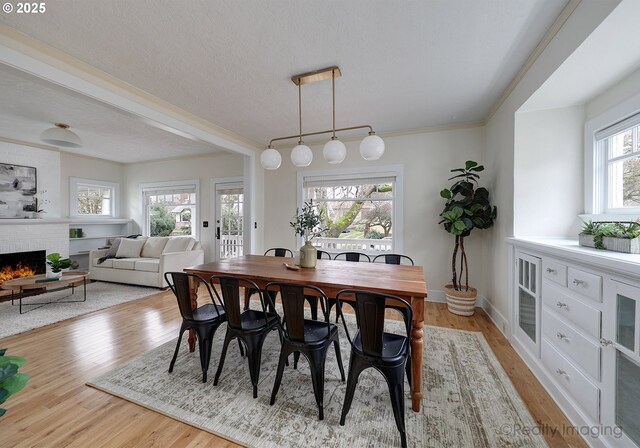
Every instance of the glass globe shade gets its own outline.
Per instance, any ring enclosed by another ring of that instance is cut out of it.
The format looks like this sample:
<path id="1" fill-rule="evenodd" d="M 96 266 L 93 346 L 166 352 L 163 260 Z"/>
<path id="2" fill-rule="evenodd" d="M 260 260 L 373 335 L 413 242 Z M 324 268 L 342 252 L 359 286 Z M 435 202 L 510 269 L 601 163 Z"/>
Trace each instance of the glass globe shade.
<path id="1" fill-rule="evenodd" d="M 262 153 L 260 159 L 263 168 L 267 170 L 275 170 L 279 168 L 281 164 L 282 159 L 281 155 L 278 151 L 273 148 L 266 148 Z"/>
<path id="2" fill-rule="evenodd" d="M 291 156 L 291 160 L 293 164 L 297 167 L 305 167 L 310 165 L 313 159 L 313 155 L 311 149 L 307 146 L 303 144 L 299 144 L 292 149 Z"/>
<path id="3" fill-rule="evenodd" d="M 375 135 L 369 135 L 363 139 L 360 145 L 360 153 L 362 157 L 366 160 L 370 161 L 379 159 L 384 153 L 385 149 L 385 143 L 379 136 Z"/>
<path id="4" fill-rule="evenodd" d="M 333 164 L 338 164 L 342 162 L 345 158 L 347 153 L 346 146 L 340 140 L 336 139 L 330 139 L 325 145 L 323 149 L 323 154 L 324 158 L 328 163 Z"/>

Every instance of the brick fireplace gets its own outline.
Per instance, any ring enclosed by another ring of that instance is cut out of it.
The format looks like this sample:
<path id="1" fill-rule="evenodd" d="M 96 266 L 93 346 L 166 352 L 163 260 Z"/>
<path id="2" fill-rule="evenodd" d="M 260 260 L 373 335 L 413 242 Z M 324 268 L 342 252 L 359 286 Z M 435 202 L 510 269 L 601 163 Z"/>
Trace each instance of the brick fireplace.
<path id="1" fill-rule="evenodd" d="M 36 251 L 19 252 L 0 254 L 0 284 L 5 281 L 17 278 L 46 273 L 46 250 L 38 250 Z"/>

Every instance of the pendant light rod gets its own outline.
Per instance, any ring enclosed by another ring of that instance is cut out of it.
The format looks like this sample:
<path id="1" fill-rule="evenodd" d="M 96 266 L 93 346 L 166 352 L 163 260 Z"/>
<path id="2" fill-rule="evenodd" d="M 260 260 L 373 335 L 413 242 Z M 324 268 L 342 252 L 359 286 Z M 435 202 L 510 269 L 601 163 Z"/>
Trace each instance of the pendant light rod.
<path id="1" fill-rule="evenodd" d="M 271 146 L 275 141 L 279 141 L 316 135 L 338 132 L 368 128 L 370 136 L 375 134 L 375 133 L 371 125 L 361 125 L 359 126 L 355 126 L 335 129 L 331 129 L 322 131 L 314 132 L 303 133 L 295 135 L 275 138 L 270 140 L 269 146 Z"/>
<path id="2" fill-rule="evenodd" d="M 332 100 L 333 108 L 333 134 L 332 139 L 336 139 L 336 115 L 335 110 L 336 112 L 335 101 L 335 70 L 336 69 L 332 70 L 332 96 L 333 102 Z"/>
<path id="3" fill-rule="evenodd" d="M 299 102 L 299 142 L 297 143 L 301 144 L 303 143 L 302 138 L 302 117 L 301 98 L 301 84 L 298 84 Z"/>

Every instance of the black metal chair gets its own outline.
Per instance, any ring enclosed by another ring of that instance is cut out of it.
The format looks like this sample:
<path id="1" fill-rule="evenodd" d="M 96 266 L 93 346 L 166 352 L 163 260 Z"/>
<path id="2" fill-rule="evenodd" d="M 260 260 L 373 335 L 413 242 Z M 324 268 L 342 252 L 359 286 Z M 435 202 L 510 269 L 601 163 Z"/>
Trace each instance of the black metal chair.
<path id="1" fill-rule="evenodd" d="M 392 264 L 399 265 L 403 264 L 408 265 L 414 265 L 413 260 L 409 257 L 405 255 L 397 254 L 382 254 L 375 257 L 374 256 L 373 263 L 379 262 L 378 263 L 384 262 L 386 264 Z"/>
<path id="2" fill-rule="evenodd" d="M 342 381 L 346 380 L 340 352 L 338 329 L 337 325 L 330 323 L 326 307 L 327 297 L 322 290 L 314 286 L 273 282 L 268 284 L 265 289 L 268 292 L 280 292 L 283 310 L 283 317 L 280 324 L 283 338 L 278 367 L 270 402 L 273 406 L 280 387 L 286 362 L 289 355 L 294 352 L 294 369 L 296 368 L 300 354 L 304 355 L 309 363 L 314 394 L 319 412 L 319 421 L 324 419 L 323 406 L 325 365 L 328 348 L 333 343 L 335 350 Z M 304 313 L 305 289 L 316 293 L 325 318 L 321 321 L 305 319 Z"/>
<path id="3" fill-rule="evenodd" d="M 351 353 L 346 392 L 341 416 L 340 425 L 344 426 L 353 399 L 358 378 L 361 372 L 368 368 L 373 368 L 379 371 L 384 377 L 388 385 L 396 424 L 401 436 L 402 447 L 406 448 L 407 444 L 404 418 L 405 414 L 404 377 L 405 373 L 411 386 L 410 331 L 412 312 L 411 305 L 400 297 L 359 290 L 342 290 L 337 294 L 338 304 L 338 314 L 342 319 L 346 334 L 352 348 Z M 404 306 L 406 310 L 404 322 L 405 326 L 406 336 L 384 332 L 385 312 L 390 306 L 397 307 Z M 356 319 L 358 330 L 352 339 L 342 311 L 343 296 L 347 294 L 355 296 Z"/>
<path id="4" fill-rule="evenodd" d="M 358 252 L 343 252 L 334 256 L 333 260 L 338 260 L 354 262 L 371 262 L 371 258 L 366 254 Z"/>
<path id="5" fill-rule="evenodd" d="M 169 367 L 169 374 L 173 371 L 184 331 L 194 329 L 198 341 L 201 367 L 203 375 L 202 383 L 207 382 L 207 372 L 209 367 L 213 336 L 220 325 L 226 321 L 226 311 L 220 300 L 216 303 L 208 283 L 205 279 L 198 275 L 181 272 L 165 272 L 164 277 L 166 282 L 176 297 L 182 318 L 182 323 L 178 340 L 174 354 Z M 191 297 L 191 278 L 205 284 L 212 302 L 192 310 Z"/>
<path id="6" fill-rule="evenodd" d="M 325 251 L 321 250 L 317 250 L 317 259 L 325 259 L 332 260 L 331 254 Z"/>
<path id="7" fill-rule="evenodd" d="M 238 338 L 245 346 L 248 359 L 250 376 L 253 387 L 253 398 L 257 398 L 257 386 L 259 378 L 262 348 L 265 338 L 272 330 L 277 329 L 282 341 L 282 335 L 279 325 L 279 318 L 277 314 L 267 311 L 265 302 L 262 293 L 256 284 L 251 280 L 228 276 L 214 276 L 210 280 L 211 284 L 219 283 L 227 315 L 227 329 L 219 363 L 214 380 L 214 386 L 218 384 L 219 378 L 222 372 L 228 346 L 231 340 Z M 240 291 L 240 286 L 247 288 L 254 288 L 259 296 L 263 311 L 251 310 L 251 309 L 241 312 Z M 213 288 L 215 294 L 220 299 L 217 290 Z"/>
<path id="8" fill-rule="evenodd" d="M 271 248 L 264 252 L 264 256 L 269 256 L 284 257 L 293 258 L 294 256 L 293 252 L 286 248 Z M 250 297 L 258 291 L 252 288 L 253 289 L 249 289 L 245 292 L 245 296 L 244 311 L 248 310 L 250 305 Z M 272 297 L 272 301 L 275 302 L 275 297 Z"/>

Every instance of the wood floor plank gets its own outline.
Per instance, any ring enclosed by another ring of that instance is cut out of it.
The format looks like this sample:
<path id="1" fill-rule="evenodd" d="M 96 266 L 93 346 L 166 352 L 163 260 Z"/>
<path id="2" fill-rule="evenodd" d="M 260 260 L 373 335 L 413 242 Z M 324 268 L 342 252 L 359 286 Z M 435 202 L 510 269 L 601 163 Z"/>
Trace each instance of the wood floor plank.
<path id="1" fill-rule="evenodd" d="M 0 340 L 0 347 L 9 347 L 9 353 L 25 357 L 28 363 L 20 369 L 32 377 L 26 388 L 4 404 L 9 410 L 0 420 L 0 447 L 70 447 L 171 447 L 185 448 L 208 447 L 236 447 L 233 443 L 137 405 L 86 386 L 86 382 L 176 337 L 181 321 L 174 297 L 167 291 L 151 296 Z M 425 324 L 482 332 L 536 421 L 543 428 L 570 427 L 569 422 L 483 310 L 479 310 L 473 317 L 465 318 L 448 313 L 446 305 L 428 302 L 425 306 Z M 554 435 L 548 430 L 545 437 L 551 448 L 582 447 L 587 446 L 578 434 Z"/>

